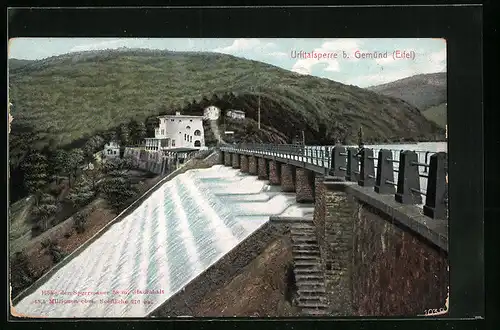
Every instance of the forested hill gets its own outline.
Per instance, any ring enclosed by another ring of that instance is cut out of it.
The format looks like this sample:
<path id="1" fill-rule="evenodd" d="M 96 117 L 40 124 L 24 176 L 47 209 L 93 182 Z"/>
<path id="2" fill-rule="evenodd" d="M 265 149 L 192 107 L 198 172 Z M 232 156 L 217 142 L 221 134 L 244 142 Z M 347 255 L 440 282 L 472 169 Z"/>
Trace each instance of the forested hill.
<path id="1" fill-rule="evenodd" d="M 434 140 L 444 138 L 444 130 L 422 116 L 417 108 L 401 100 L 326 79 L 301 75 L 267 64 L 223 54 L 145 50 L 106 50 L 67 54 L 25 64 L 9 70 L 10 100 L 13 104 L 12 112 L 14 117 L 10 139 L 11 164 L 14 168 L 29 148 L 43 149 L 48 146 L 55 148 L 81 144 L 91 136 L 117 127 L 132 120 L 143 121 L 162 113 L 172 113 L 176 110 L 201 115 L 204 107 L 212 104 L 225 108 L 244 109 L 248 119 L 240 126 L 241 140 L 288 142 L 304 129 L 307 143 L 331 143 L 335 140 L 356 141 L 358 129 L 362 127 L 367 141 Z M 262 131 L 256 129 L 258 95 L 260 94 Z"/>
<path id="2" fill-rule="evenodd" d="M 369 87 L 368 89 L 383 95 L 399 98 L 418 108 L 425 117 L 443 127 L 446 125 L 447 111 L 447 79 L 446 72 L 439 72 L 441 73 L 421 74 L 398 80 L 385 84 Z"/>

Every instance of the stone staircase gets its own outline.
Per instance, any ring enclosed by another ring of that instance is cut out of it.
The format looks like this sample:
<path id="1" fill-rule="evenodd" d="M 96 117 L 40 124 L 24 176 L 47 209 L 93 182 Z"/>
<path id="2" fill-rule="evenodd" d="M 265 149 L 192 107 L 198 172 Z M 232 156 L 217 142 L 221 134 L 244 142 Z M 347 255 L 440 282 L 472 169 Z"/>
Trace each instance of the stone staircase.
<path id="1" fill-rule="evenodd" d="M 324 316 L 328 315 L 328 305 L 326 300 L 326 296 L 324 272 L 320 256 L 320 252 L 316 236 L 314 224 L 311 220 L 298 221 L 290 224 L 292 243 L 292 250 L 294 266 L 294 272 L 297 289 L 298 298 L 296 299 L 297 305 L 302 311 L 304 315 L 313 316 Z"/>

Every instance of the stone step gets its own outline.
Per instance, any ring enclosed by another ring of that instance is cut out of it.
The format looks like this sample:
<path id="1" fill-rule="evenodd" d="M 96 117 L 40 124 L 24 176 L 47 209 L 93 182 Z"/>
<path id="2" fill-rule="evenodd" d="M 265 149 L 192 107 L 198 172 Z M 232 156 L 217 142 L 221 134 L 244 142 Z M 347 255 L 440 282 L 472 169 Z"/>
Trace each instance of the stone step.
<path id="1" fill-rule="evenodd" d="M 314 273 L 308 272 L 310 273 L 300 272 L 297 273 L 297 272 L 296 271 L 295 276 L 296 283 L 299 283 L 303 281 L 323 281 L 324 283 L 324 275 L 320 272 Z M 304 282 L 302 282 L 306 285 L 308 283 Z"/>
<path id="2" fill-rule="evenodd" d="M 326 302 L 326 299 L 321 299 L 311 300 L 313 299 L 307 300 L 299 300 L 298 298 L 297 302 L 297 306 L 300 308 L 313 308 L 324 309 L 328 308 L 328 306 Z"/>
<path id="3" fill-rule="evenodd" d="M 291 236 L 293 242 L 302 243 L 307 243 L 317 245 L 317 241 L 316 237 L 304 236 L 293 236 L 292 234 L 292 238 Z"/>
<path id="4" fill-rule="evenodd" d="M 326 298 L 324 297 L 309 297 L 305 296 L 307 297 L 301 297 L 297 298 L 297 304 L 299 307 L 316 308 L 316 307 L 321 308 L 328 308 L 328 306 L 326 303 Z"/>
<path id="5" fill-rule="evenodd" d="M 317 244 L 315 243 L 308 243 L 302 242 L 298 242 L 292 245 L 292 251 L 293 249 L 298 250 L 309 250 L 318 251 L 319 253 L 319 248 Z"/>
<path id="6" fill-rule="evenodd" d="M 326 303 L 326 298 L 324 294 L 322 293 L 315 293 L 317 294 L 299 295 L 297 299 L 297 303 L 299 306 L 303 303 L 305 302 L 322 303 Z"/>
<path id="7" fill-rule="evenodd" d="M 291 253 L 293 254 L 293 259 L 296 261 L 303 261 L 301 260 L 308 261 L 315 261 L 320 262 L 321 260 L 319 255 L 301 254 L 295 254 Z"/>
<path id="8" fill-rule="evenodd" d="M 303 283 L 297 283 L 297 287 L 298 287 L 297 293 L 300 295 L 305 295 L 322 294 L 326 293 L 326 290 L 324 285 L 319 285 L 315 286 L 307 285 L 308 286 L 301 284 Z"/>
<path id="9" fill-rule="evenodd" d="M 294 273 L 297 275 L 319 275 L 324 276 L 323 273 L 324 272 L 320 269 L 314 269 L 299 267 L 301 268 L 294 268 Z"/>
<path id="10" fill-rule="evenodd" d="M 299 280 L 296 279 L 297 286 L 299 289 L 302 288 L 306 289 L 309 288 L 313 288 L 320 287 L 324 288 L 324 279 L 322 278 L 302 278 Z"/>
<path id="11" fill-rule="evenodd" d="M 319 289 L 317 290 L 325 291 L 325 283 L 322 278 L 321 280 L 317 279 L 319 280 L 306 280 L 296 281 L 297 286 L 298 290 L 302 290 L 306 291 L 310 290 L 314 290 Z"/>
<path id="12" fill-rule="evenodd" d="M 320 253 L 319 249 L 313 250 L 315 249 L 306 250 L 308 249 L 294 249 L 292 246 L 292 254 L 297 255 L 307 255 L 316 256 L 320 257 Z"/>
<path id="13" fill-rule="evenodd" d="M 297 266 L 301 267 L 310 266 L 320 266 L 320 260 L 318 259 L 314 259 L 316 260 L 294 260 L 294 264 L 297 268 Z"/>
<path id="14" fill-rule="evenodd" d="M 291 232 L 291 236 L 294 237 L 311 237 L 315 239 L 317 239 L 316 234 L 313 232 L 308 233 L 306 232 Z"/>

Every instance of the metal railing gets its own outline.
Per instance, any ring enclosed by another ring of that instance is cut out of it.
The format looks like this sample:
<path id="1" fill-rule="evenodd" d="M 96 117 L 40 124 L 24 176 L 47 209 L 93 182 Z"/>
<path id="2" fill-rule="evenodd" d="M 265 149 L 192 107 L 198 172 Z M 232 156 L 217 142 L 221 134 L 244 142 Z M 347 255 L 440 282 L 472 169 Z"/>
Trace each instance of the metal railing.
<path id="1" fill-rule="evenodd" d="M 220 151 L 232 154 L 247 154 L 267 156 L 279 160 L 294 160 L 306 164 L 316 165 L 321 168 L 325 168 L 330 175 L 348 181 L 357 182 L 360 186 L 371 187 L 379 194 L 393 194 L 396 201 L 402 204 L 417 205 L 423 207 L 424 215 L 437 219 L 447 219 L 448 215 L 447 180 L 447 153 L 441 152 L 380 149 L 376 151 L 376 158 L 374 149 L 368 148 L 347 147 L 339 145 L 335 146 L 313 146 L 282 144 L 240 144 L 238 145 L 224 145 L 220 147 Z M 426 186 L 426 191 L 420 188 Z"/>

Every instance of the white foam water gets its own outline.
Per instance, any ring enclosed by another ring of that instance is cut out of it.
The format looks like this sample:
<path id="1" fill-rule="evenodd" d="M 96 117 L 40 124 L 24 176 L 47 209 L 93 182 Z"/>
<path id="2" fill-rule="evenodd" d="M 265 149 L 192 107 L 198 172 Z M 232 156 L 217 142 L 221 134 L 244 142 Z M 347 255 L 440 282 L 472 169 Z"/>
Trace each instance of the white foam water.
<path id="1" fill-rule="evenodd" d="M 37 317 L 144 317 L 172 296 L 268 221 L 270 216 L 284 213 L 299 216 L 303 213 L 302 209 L 294 206 L 295 200 L 294 195 L 271 190 L 265 181 L 243 174 L 238 170 L 217 165 L 207 169 L 190 170 L 165 183 L 127 217 L 110 227 L 103 235 L 56 273 L 35 292 L 23 299 L 14 307 L 17 313 Z M 54 290 L 58 294 L 46 295 L 48 290 Z"/>

